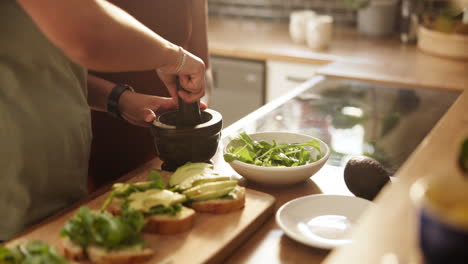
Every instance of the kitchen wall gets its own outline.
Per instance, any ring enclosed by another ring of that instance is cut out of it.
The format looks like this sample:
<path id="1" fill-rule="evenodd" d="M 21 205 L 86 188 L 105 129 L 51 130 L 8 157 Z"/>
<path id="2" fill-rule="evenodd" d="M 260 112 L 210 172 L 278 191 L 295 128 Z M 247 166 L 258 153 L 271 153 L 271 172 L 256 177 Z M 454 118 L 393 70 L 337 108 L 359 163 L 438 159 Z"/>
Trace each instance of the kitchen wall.
<path id="1" fill-rule="evenodd" d="M 268 20 L 275 22 L 288 22 L 290 11 L 302 9 L 310 9 L 321 14 L 333 15 L 335 24 L 344 25 L 351 25 L 355 24 L 356 18 L 356 12 L 345 7 L 344 0 L 208 0 L 210 16 L 238 17 L 239 18 L 253 18 L 257 19 Z"/>

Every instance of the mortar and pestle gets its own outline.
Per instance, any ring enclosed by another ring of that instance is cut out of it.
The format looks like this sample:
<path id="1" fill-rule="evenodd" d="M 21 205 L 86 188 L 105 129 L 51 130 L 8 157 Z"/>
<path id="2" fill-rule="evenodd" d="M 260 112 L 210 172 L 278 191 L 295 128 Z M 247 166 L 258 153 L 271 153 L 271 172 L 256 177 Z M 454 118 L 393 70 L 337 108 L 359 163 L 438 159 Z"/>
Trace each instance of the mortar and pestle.
<path id="1" fill-rule="evenodd" d="M 179 107 L 177 111 L 172 111 L 161 114 L 155 120 L 151 129 L 154 137 L 154 141 L 157 153 L 163 162 L 162 166 L 162 170 L 173 171 L 187 162 L 206 162 L 211 163 L 210 159 L 213 157 L 216 152 L 221 134 L 222 124 L 222 115 L 216 111 L 209 109 L 201 111 L 198 102 L 192 103 L 187 103 L 179 97 L 178 102 Z M 179 79 L 177 76 L 177 90 L 183 90 Z"/>

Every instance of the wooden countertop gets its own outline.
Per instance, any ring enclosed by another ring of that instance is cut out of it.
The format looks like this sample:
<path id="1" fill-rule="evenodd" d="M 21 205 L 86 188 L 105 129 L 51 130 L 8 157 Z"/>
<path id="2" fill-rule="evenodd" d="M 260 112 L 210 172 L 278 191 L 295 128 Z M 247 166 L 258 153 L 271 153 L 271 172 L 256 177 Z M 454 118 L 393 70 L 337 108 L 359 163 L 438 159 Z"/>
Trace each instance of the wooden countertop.
<path id="1" fill-rule="evenodd" d="M 461 177 L 456 165 L 457 157 L 461 141 L 468 136 L 468 117 L 465 112 L 468 107 L 468 92 L 463 92 L 448 111 L 395 175 L 401 180 L 385 188 L 376 199 L 377 206 L 370 210 L 362 217 L 360 227 L 354 232 L 354 243 L 333 252 L 324 263 L 350 263 L 369 264 L 381 263 L 383 256 L 393 254 L 398 257 L 401 263 L 421 263 L 416 236 L 416 230 L 417 222 L 415 209 L 412 204 L 409 197 L 409 189 L 412 183 L 417 179 L 424 176 L 435 175 L 439 177 Z"/>
<path id="2" fill-rule="evenodd" d="M 367 39 L 357 35 L 355 31 L 350 29 L 334 29 L 332 45 L 327 49 L 315 51 L 304 45 L 293 43 L 289 35 L 287 24 L 271 23 L 260 21 L 244 20 L 222 19 L 210 19 L 208 27 L 208 37 L 210 54 L 214 55 L 245 59 L 262 60 L 273 59 L 297 62 L 311 63 L 348 62 L 371 62 L 392 55 L 396 46 L 400 43 L 397 38 L 391 39 Z M 413 51 L 413 46 L 402 46 L 397 49 L 405 53 Z"/>
<path id="3" fill-rule="evenodd" d="M 416 214 L 408 196 L 409 188 L 416 179 L 428 175 L 437 175 L 441 177 L 455 177 L 459 175 L 456 165 L 456 157 L 460 143 L 468 134 L 468 117 L 465 112 L 468 107 L 468 94 L 464 91 L 468 86 L 468 61 L 449 60 L 422 53 L 413 45 L 403 45 L 397 39 L 379 40 L 361 38 L 354 32 L 347 30 L 335 30 L 333 43 L 328 50 L 317 52 L 293 43 L 290 39 L 286 25 L 235 21 L 231 20 L 211 20 L 209 26 L 209 40 L 211 54 L 245 59 L 266 60 L 270 59 L 310 63 L 331 63 L 321 68 L 318 73 L 328 76 L 406 85 L 415 87 L 454 90 L 461 92 L 460 96 L 396 174 L 400 181 L 384 188 L 376 200 L 376 206 L 366 212 L 354 234 L 354 243 L 333 251 L 329 254 L 313 248 L 306 250 L 299 244 L 284 237 L 271 221 L 233 257 L 231 263 L 319 263 L 324 259 L 326 264 L 350 263 L 363 264 L 381 264 L 384 256 L 397 257 L 398 261 L 393 263 L 421 263 L 416 236 Z M 241 261 L 233 261 L 238 257 Z"/>
<path id="4" fill-rule="evenodd" d="M 235 58 L 258 60 L 280 60 L 293 62 L 326 64 L 334 62 L 318 71 L 324 75 L 344 77 L 353 79 L 374 80 L 381 82 L 411 85 L 420 87 L 443 88 L 453 90 L 464 89 L 468 84 L 468 61 L 450 60 L 429 55 L 419 51 L 415 45 L 405 45 L 400 42 L 397 37 L 389 39 L 373 39 L 363 37 L 357 34 L 355 30 L 338 28 L 334 30 L 333 40 L 329 48 L 325 50 L 315 51 L 303 45 L 293 43 L 288 32 L 288 26 L 284 24 L 277 24 L 259 21 L 250 21 L 218 19 L 210 19 L 208 29 L 208 33 L 210 54 Z"/>

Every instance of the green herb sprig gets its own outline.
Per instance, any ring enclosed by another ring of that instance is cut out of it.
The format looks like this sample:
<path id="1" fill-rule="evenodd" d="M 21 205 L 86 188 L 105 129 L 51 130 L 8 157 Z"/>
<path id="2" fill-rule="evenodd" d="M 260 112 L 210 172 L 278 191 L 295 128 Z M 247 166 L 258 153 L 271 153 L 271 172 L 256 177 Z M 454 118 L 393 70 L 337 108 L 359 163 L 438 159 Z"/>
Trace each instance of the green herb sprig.
<path id="1" fill-rule="evenodd" d="M 278 144 L 275 140 L 271 143 L 264 141 L 256 141 L 244 132 L 241 132 L 237 138 L 232 141 L 231 146 L 227 149 L 227 153 L 224 154 L 224 159 L 227 163 L 236 160 L 255 165 L 269 167 L 291 167 L 303 165 L 316 161 L 323 157 L 320 149 L 320 145 L 317 140 L 313 140 L 299 144 Z M 308 146 L 316 150 L 317 154 L 315 155 L 311 155 L 311 150 L 306 149 Z"/>
<path id="2" fill-rule="evenodd" d="M 61 232 L 61 237 L 67 237 L 75 243 L 85 248 L 91 245 L 101 246 L 109 250 L 137 246 L 144 246 L 144 241 L 140 233 L 145 223 L 144 217 L 141 213 L 134 211 L 124 210 L 120 216 L 115 216 L 103 211 L 92 211 L 86 207 L 81 207 L 75 216 L 68 221 Z"/>
<path id="3" fill-rule="evenodd" d="M 68 264 L 69 262 L 63 257 L 57 254 L 57 252 L 54 247 L 49 246 L 48 244 L 42 241 L 34 240 L 16 246 L 11 248 L 0 247 L 0 264 L 23 264 L 27 263 L 36 264 Z"/>

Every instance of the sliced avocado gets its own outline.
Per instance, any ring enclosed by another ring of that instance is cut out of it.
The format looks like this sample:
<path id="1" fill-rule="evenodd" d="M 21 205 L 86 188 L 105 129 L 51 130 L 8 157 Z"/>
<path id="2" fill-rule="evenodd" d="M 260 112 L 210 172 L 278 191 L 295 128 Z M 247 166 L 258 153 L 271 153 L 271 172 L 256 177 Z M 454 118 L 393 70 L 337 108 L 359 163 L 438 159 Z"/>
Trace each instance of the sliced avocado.
<path id="1" fill-rule="evenodd" d="M 229 181 L 231 180 L 231 177 L 227 176 L 218 176 L 214 177 L 210 177 L 198 179 L 194 180 L 192 184 L 193 187 L 199 185 L 212 182 Z"/>
<path id="2" fill-rule="evenodd" d="M 142 192 L 138 192 L 134 193 L 129 196 L 130 203 L 129 205 L 130 209 L 146 212 L 148 212 L 151 208 L 155 206 L 162 205 L 167 207 L 184 202 L 186 199 L 185 195 L 177 193 L 172 192 L 168 190 L 152 189 Z"/>
<path id="3" fill-rule="evenodd" d="M 124 195 L 130 190 L 131 186 L 130 184 L 122 183 L 115 183 L 114 185 L 113 183 L 112 189 L 115 193 L 116 196 L 120 196 Z"/>
<path id="4" fill-rule="evenodd" d="M 231 179 L 231 177 L 227 176 L 212 176 L 198 175 L 200 176 L 195 176 L 187 179 L 182 182 L 178 185 L 180 189 L 182 191 L 198 185 L 210 182 L 223 181 L 227 181 Z"/>
<path id="5" fill-rule="evenodd" d="M 172 186 L 179 184 L 188 178 L 200 175 L 209 174 L 213 172 L 213 165 L 206 163 L 199 162 L 197 163 L 187 163 L 184 165 L 178 168 L 177 169 L 170 177 L 169 183 L 171 187 Z"/>
<path id="6" fill-rule="evenodd" d="M 143 189 L 144 189 L 150 186 L 150 185 L 154 183 L 151 181 L 144 181 L 146 182 L 128 183 L 117 183 L 113 184 L 112 189 L 115 193 L 116 196 L 126 196 L 132 187 L 133 186 Z"/>
<path id="7" fill-rule="evenodd" d="M 227 181 L 220 181 L 204 183 L 193 187 L 183 192 L 189 199 L 198 199 L 195 197 L 205 197 L 205 199 L 212 199 L 226 195 L 228 193 L 237 186 L 237 181 L 233 180 Z M 205 195 L 207 195 L 211 198 L 206 198 Z"/>
<path id="8" fill-rule="evenodd" d="M 236 186 L 233 190 L 221 198 L 228 199 L 234 200 L 238 198 L 238 195 L 240 190 L 239 186 Z"/>
<path id="9" fill-rule="evenodd" d="M 147 187 L 153 184 L 153 181 L 142 181 L 144 182 L 140 182 L 132 183 L 136 186 L 141 187 Z"/>
<path id="10" fill-rule="evenodd" d="M 231 192 L 235 187 L 236 186 L 232 187 L 228 187 L 221 189 L 213 191 L 205 192 L 204 193 L 192 196 L 188 196 L 189 199 L 191 200 L 198 201 L 209 200 L 219 198 L 224 196 Z"/>

